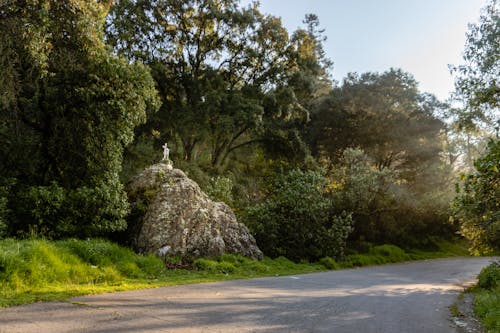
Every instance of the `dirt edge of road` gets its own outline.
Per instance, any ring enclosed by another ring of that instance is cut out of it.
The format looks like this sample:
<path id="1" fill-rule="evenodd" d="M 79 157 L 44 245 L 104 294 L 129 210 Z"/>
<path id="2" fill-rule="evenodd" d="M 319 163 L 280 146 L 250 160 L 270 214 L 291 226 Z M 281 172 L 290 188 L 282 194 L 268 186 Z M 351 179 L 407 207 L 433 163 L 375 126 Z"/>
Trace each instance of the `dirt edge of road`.
<path id="1" fill-rule="evenodd" d="M 479 333 L 484 332 L 482 325 L 480 321 L 475 315 L 473 310 L 474 302 L 474 295 L 466 291 L 470 287 L 474 284 L 470 284 L 464 287 L 464 291 L 457 296 L 457 301 L 450 307 L 451 319 L 456 328 L 458 333 Z"/>

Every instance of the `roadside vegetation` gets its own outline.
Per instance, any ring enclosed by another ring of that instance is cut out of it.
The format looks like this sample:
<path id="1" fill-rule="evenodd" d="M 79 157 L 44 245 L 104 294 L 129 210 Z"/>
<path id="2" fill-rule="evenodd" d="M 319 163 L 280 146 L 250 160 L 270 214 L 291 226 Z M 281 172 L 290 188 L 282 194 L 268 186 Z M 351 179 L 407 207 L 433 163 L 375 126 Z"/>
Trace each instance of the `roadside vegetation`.
<path id="1" fill-rule="evenodd" d="M 440 243 L 440 250 L 431 252 L 409 253 L 395 246 L 387 245 L 373 247 L 368 254 L 348 255 L 342 262 L 326 257 L 315 263 L 295 263 L 284 257 L 255 261 L 241 256 L 225 255 L 219 258 L 188 260 L 175 257 L 163 260 L 155 256 L 144 256 L 136 254 L 131 250 L 106 240 L 95 239 L 81 240 L 72 239 L 55 241 L 37 239 L 27 240 L 4 239 L 0 241 L 0 307 L 30 303 L 39 301 L 62 300 L 79 295 L 147 288 L 223 280 L 310 273 L 336 269 L 396 262 L 413 259 L 420 259 L 441 256 L 463 255 L 466 251 L 464 246 L 460 247 L 444 242 Z"/>
<path id="2" fill-rule="evenodd" d="M 500 332 L 500 262 L 496 262 L 483 269 L 479 275 L 477 285 L 469 290 L 475 295 L 474 302 L 474 312 L 481 320 L 484 326 L 485 332 Z"/>

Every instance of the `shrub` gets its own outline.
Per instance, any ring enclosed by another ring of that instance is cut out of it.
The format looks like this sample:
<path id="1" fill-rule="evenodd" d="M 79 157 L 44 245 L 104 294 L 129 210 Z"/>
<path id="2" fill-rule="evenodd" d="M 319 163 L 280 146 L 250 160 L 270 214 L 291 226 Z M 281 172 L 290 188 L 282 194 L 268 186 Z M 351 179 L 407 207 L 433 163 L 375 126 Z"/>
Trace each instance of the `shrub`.
<path id="1" fill-rule="evenodd" d="M 475 294 L 474 303 L 474 310 L 476 314 L 482 321 L 486 332 L 500 332 L 500 262 L 495 262 L 482 269 L 478 277 L 478 284 L 473 290 Z"/>
<path id="2" fill-rule="evenodd" d="M 247 209 L 243 218 L 255 236 L 258 244 L 264 253 L 272 257 L 285 256 L 295 261 L 306 260 L 316 260 L 324 256 L 338 257 L 342 256 L 345 248 L 345 241 L 351 229 L 352 220 L 350 215 L 345 213 L 339 215 L 335 214 L 334 204 L 327 192 L 325 177 L 317 172 L 304 172 L 300 170 L 296 170 L 286 173 L 277 173 L 271 181 L 268 190 L 263 202 Z"/>
<path id="3" fill-rule="evenodd" d="M 483 289 L 492 290 L 500 286 L 500 262 L 496 262 L 482 269 L 478 277 L 478 286 Z"/>

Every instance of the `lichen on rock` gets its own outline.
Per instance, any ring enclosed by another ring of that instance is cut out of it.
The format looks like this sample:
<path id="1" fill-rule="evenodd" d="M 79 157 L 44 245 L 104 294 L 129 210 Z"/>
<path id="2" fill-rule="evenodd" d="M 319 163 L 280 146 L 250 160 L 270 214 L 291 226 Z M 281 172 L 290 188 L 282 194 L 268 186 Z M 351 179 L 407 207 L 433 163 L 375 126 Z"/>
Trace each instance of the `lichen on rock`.
<path id="1" fill-rule="evenodd" d="M 127 187 L 127 191 L 133 208 L 141 207 L 143 213 L 133 235 L 137 249 L 143 253 L 161 253 L 169 255 L 219 256 L 225 253 L 240 254 L 255 259 L 262 259 L 263 255 L 246 226 L 238 222 L 234 213 L 230 207 L 224 203 L 212 201 L 200 188 L 197 183 L 190 179 L 179 169 L 169 169 L 167 164 L 159 163 L 149 167 L 131 180 Z"/>

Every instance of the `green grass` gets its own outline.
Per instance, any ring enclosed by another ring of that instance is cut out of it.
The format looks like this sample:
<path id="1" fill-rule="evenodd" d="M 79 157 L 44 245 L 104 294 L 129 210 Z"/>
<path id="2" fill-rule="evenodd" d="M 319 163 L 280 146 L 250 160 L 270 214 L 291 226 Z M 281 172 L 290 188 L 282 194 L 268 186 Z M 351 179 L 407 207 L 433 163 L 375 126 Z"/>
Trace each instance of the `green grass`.
<path id="1" fill-rule="evenodd" d="M 428 249 L 412 249 L 407 251 L 410 256 L 412 260 L 433 259 L 446 257 L 465 256 L 469 256 L 470 254 L 468 250 L 469 244 L 465 240 L 461 240 L 449 241 L 437 239 L 433 242 L 434 244 L 432 248 Z"/>
<path id="2" fill-rule="evenodd" d="M 186 284 L 221 280 L 318 272 L 326 270 L 322 264 L 296 264 L 285 258 L 272 259 L 267 258 L 259 262 L 239 256 L 225 255 L 217 259 L 199 259 L 193 262 L 194 269 L 167 269 L 164 262 L 157 257 L 137 255 L 131 250 L 105 240 L 92 239 L 88 240 L 66 240 L 53 242 L 45 240 L 22 240 L 6 239 L 0 241 L 0 307 L 43 301 L 62 300 L 72 296 L 172 285 Z"/>
<path id="3" fill-rule="evenodd" d="M 478 284 L 470 290 L 475 294 L 474 303 L 474 312 L 481 320 L 485 328 L 486 332 L 500 332 L 500 262 L 498 263 L 493 263 L 482 270 L 478 277 Z"/>
<path id="4" fill-rule="evenodd" d="M 372 246 L 366 254 L 353 254 L 346 257 L 344 261 L 337 262 L 331 258 L 324 258 L 317 263 L 295 263 L 283 257 L 254 261 L 244 257 L 235 255 L 225 255 L 219 258 L 201 258 L 189 263 L 188 267 L 178 258 L 170 258 L 166 263 L 154 256 L 137 255 L 133 251 L 108 241 L 98 239 L 49 241 L 36 239 L 26 240 L 5 239 L 0 241 L 0 307 L 43 301 L 63 300 L 72 296 L 164 286 L 234 279 L 300 274 L 324 271 L 334 269 L 389 263 L 408 260 L 449 256 L 455 254 L 447 250 L 443 252 L 428 252 L 408 253 L 393 245 Z M 442 243 L 442 248 L 452 247 L 452 244 Z"/>

